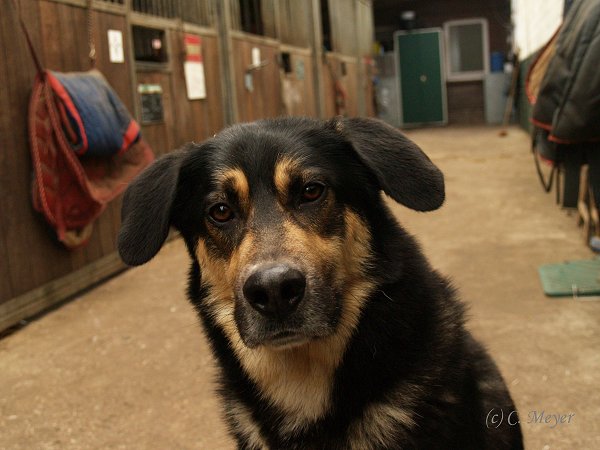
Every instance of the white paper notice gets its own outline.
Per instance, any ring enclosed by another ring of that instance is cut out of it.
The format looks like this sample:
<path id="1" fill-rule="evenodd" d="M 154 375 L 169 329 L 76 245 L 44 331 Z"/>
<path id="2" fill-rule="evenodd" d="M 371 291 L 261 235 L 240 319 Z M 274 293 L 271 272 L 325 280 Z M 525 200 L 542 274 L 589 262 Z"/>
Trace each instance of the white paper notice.
<path id="1" fill-rule="evenodd" d="M 260 48 L 256 47 L 255 46 L 252 50 L 251 57 L 253 66 L 259 66 L 261 63 L 261 55 Z"/>
<path id="2" fill-rule="evenodd" d="M 184 64 L 184 70 L 186 82 L 187 94 L 189 100 L 202 99 L 206 98 L 206 89 L 203 62 L 186 61 Z"/>
<path id="3" fill-rule="evenodd" d="M 124 58 L 123 41 L 122 32 L 119 30 L 112 30 L 108 29 L 108 34 L 109 54 L 110 62 L 115 63 L 124 63 Z"/>

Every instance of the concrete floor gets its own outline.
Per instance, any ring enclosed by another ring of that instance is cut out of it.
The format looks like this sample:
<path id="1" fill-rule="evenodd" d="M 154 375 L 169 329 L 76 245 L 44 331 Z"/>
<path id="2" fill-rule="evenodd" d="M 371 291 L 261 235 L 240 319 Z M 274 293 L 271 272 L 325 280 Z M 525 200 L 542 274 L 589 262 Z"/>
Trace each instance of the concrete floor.
<path id="1" fill-rule="evenodd" d="M 470 307 L 470 327 L 489 349 L 499 365 L 521 413 L 526 444 L 528 449 L 600 449 L 600 302 L 548 299 L 541 291 L 536 268 L 543 263 L 591 257 L 573 218 L 554 205 L 553 197 L 544 194 L 538 182 L 528 148 L 528 135 L 515 128 L 503 139 L 494 128 L 447 128 L 413 131 L 409 135 L 420 144 L 447 175 L 447 204 L 435 213 L 419 214 L 390 203 L 402 223 L 420 239 L 434 266 L 451 277 Z M 0 341 L 0 449 L 230 449 L 234 446 L 225 433 L 213 387 L 213 364 L 204 337 L 184 292 L 188 260 L 181 242 L 167 244 L 158 257 L 142 268 L 130 270 Z M 551 414 L 574 414 L 570 423 L 558 424 L 527 423 L 533 412 Z"/>

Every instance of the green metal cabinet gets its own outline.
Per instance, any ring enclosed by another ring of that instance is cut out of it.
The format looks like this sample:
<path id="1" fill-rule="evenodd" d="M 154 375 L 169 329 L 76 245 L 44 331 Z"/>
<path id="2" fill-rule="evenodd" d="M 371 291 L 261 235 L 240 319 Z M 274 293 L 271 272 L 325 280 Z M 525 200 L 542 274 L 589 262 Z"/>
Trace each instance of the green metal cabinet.
<path id="1" fill-rule="evenodd" d="M 431 124 L 447 124 L 447 111 L 446 90 L 442 60 L 442 30 L 437 28 L 409 31 L 399 31 L 394 34 L 394 51 L 397 63 L 400 104 L 400 121 L 403 126 L 413 126 Z"/>

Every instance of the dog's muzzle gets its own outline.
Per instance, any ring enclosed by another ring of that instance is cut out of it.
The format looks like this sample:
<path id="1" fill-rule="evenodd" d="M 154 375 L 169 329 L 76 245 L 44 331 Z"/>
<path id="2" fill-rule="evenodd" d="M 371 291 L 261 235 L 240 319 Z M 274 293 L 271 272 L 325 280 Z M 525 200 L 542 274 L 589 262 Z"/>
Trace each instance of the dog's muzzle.
<path id="1" fill-rule="evenodd" d="M 245 299 L 254 309 L 267 318 L 283 320 L 290 316 L 297 308 L 304 298 L 306 286 L 306 278 L 304 274 L 294 267 L 287 264 L 277 263 L 261 264 L 253 270 L 244 283 L 242 291 Z"/>

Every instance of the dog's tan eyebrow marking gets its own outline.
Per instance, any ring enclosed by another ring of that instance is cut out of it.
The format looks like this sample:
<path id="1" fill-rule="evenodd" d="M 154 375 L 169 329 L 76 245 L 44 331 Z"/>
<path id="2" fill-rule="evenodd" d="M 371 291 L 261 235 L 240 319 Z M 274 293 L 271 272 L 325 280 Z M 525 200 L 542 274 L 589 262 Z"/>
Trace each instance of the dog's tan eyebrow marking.
<path id="1" fill-rule="evenodd" d="M 299 170 L 300 165 L 300 161 L 296 159 L 292 159 L 288 157 L 285 157 L 277 161 L 274 173 L 274 183 L 277 190 L 280 195 L 286 197 L 293 174 Z"/>
<path id="2" fill-rule="evenodd" d="M 231 168 L 219 173 L 217 177 L 217 182 L 223 187 L 230 187 L 235 191 L 242 206 L 246 208 L 250 205 L 250 192 L 247 178 L 243 171 L 239 168 Z"/>

